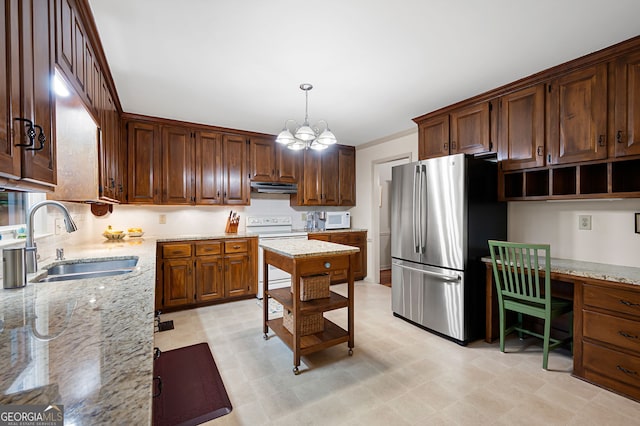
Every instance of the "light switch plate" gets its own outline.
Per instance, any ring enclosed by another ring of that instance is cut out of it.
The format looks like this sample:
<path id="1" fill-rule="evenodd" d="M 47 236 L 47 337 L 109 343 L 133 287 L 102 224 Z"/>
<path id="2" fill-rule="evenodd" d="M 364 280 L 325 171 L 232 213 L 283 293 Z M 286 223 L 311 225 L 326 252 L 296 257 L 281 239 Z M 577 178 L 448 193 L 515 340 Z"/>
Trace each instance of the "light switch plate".
<path id="1" fill-rule="evenodd" d="M 579 215 L 579 225 L 578 223 L 579 230 L 592 230 L 591 215 Z"/>

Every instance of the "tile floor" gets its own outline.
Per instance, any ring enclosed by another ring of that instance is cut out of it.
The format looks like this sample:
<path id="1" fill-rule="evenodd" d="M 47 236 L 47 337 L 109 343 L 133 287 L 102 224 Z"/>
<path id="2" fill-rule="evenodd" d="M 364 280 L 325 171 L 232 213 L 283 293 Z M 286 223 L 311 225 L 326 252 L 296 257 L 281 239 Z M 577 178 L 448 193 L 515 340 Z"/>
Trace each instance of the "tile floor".
<path id="1" fill-rule="evenodd" d="M 209 344 L 233 406 L 233 412 L 206 424 L 213 425 L 384 425 L 623 425 L 640 424 L 640 404 L 572 377 L 570 353 L 560 350 L 551 352 L 548 372 L 542 369 L 541 346 L 534 340 L 509 339 L 506 354 L 499 353 L 498 345 L 478 341 L 463 347 L 431 334 L 393 316 L 390 309 L 391 288 L 380 285 L 358 282 L 356 286 L 354 356 L 348 357 L 346 343 L 303 358 L 300 375 L 292 374 L 292 352 L 274 335 L 266 341 L 262 337 L 261 309 L 256 300 L 248 300 L 162 315 L 162 321 L 173 319 L 176 329 L 155 334 L 156 346 L 168 350 L 205 341 Z M 324 314 L 338 324 L 343 325 L 347 322 L 344 309 Z M 331 286 L 334 291 L 346 294 L 346 285 Z"/>

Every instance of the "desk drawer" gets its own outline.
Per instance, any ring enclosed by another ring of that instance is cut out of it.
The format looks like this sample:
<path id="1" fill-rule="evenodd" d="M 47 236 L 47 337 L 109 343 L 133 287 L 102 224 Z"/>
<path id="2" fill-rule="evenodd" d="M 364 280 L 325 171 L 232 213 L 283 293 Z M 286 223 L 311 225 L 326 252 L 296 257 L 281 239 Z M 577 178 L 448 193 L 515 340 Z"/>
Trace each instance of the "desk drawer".
<path id="1" fill-rule="evenodd" d="M 596 312 L 585 310 L 583 312 L 583 333 L 584 337 L 596 340 L 623 348 L 638 352 L 640 353 L 640 322 L 630 320 Z"/>
<path id="2" fill-rule="evenodd" d="M 192 254 L 192 244 L 177 243 L 175 244 L 163 244 L 162 249 L 162 254 L 163 258 L 173 258 L 190 257 Z"/>
<path id="3" fill-rule="evenodd" d="M 233 253 L 248 252 L 248 240 L 243 240 L 234 239 L 225 241 L 225 253 Z"/>
<path id="4" fill-rule="evenodd" d="M 195 248 L 196 256 L 214 255 L 222 253 L 222 242 L 218 241 L 214 242 L 200 242 L 195 244 Z"/>
<path id="5" fill-rule="evenodd" d="M 640 317 L 640 291 L 624 290 L 616 288 L 609 288 L 587 284 L 583 284 L 584 305 L 596 307 L 609 310 L 616 312 L 634 315 Z"/>
<path id="6" fill-rule="evenodd" d="M 585 377 L 590 380 L 632 396 L 637 399 L 640 394 L 640 357 L 632 356 L 594 344 L 583 342 L 583 359 L 585 370 Z M 591 372 L 595 373 L 595 375 L 589 374 Z"/>

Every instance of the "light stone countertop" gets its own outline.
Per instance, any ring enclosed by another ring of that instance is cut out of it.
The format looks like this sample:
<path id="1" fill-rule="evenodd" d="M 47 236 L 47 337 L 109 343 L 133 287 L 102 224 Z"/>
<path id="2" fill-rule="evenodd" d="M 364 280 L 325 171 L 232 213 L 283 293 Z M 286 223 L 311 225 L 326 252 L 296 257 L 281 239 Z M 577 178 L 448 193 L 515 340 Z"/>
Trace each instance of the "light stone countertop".
<path id="1" fill-rule="evenodd" d="M 551 263 L 550 268 L 551 272 L 565 274 L 580 277 L 603 280 L 636 285 L 640 285 L 640 268 L 639 268 L 581 261 L 567 259 L 551 258 Z M 482 257 L 482 261 L 490 264 L 492 262 L 490 257 Z"/>
<path id="2" fill-rule="evenodd" d="M 313 230 L 295 229 L 292 231 L 307 232 L 308 234 L 321 233 L 338 233 L 359 232 L 368 232 L 368 230 L 367 229 L 355 228 L 349 228 L 347 229 L 340 229 L 318 230 Z"/>
<path id="3" fill-rule="evenodd" d="M 66 261 L 43 260 L 39 263 L 40 271 L 28 276 L 28 282 L 41 275 L 44 267 L 81 259 L 139 257 L 136 270 L 130 273 L 91 279 L 36 283 L 30 282 L 21 289 L 0 289 L 0 404 L 64 404 L 65 424 L 151 424 L 154 323 L 154 309 L 156 242 L 227 238 L 245 238 L 246 234 L 218 234 L 214 235 L 127 238 L 116 241 L 101 240 L 91 243 L 64 246 Z"/>
<path id="4" fill-rule="evenodd" d="M 260 247 L 271 250 L 287 257 L 296 258 L 315 256 L 343 254 L 349 254 L 359 252 L 360 249 L 356 247 L 317 240 L 299 240 L 295 239 L 289 240 L 280 240 L 275 239 L 261 242 Z"/>

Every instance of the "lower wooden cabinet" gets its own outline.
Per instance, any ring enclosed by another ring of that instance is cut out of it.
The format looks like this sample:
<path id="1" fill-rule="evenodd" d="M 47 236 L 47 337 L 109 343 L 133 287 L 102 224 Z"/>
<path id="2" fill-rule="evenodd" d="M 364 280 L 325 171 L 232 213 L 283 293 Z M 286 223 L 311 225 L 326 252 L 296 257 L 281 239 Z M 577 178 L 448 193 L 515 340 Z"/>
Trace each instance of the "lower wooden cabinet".
<path id="1" fill-rule="evenodd" d="M 255 296 L 257 291 L 257 237 L 231 239 L 171 242 L 157 243 L 156 309 L 169 310 L 183 309 L 240 298 Z"/>
<path id="2" fill-rule="evenodd" d="M 356 259 L 354 271 L 354 280 L 361 280 L 365 278 L 367 274 L 367 231 L 353 231 L 335 232 L 316 232 L 308 234 L 308 239 L 320 240 L 357 247 L 361 250 L 356 255 Z M 331 271 L 331 284 L 348 282 L 347 270 Z"/>
<path id="3" fill-rule="evenodd" d="M 604 283 L 586 281 L 576 285 L 575 317 L 574 356 L 574 374 L 588 381 L 616 392 L 640 401 L 640 340 L 640 289 L 632 285 Z"/>

